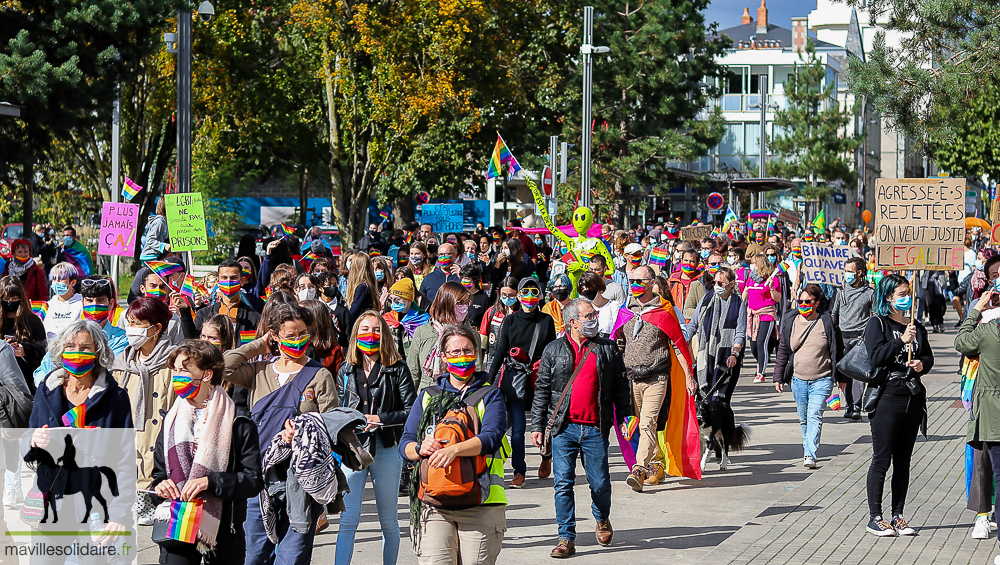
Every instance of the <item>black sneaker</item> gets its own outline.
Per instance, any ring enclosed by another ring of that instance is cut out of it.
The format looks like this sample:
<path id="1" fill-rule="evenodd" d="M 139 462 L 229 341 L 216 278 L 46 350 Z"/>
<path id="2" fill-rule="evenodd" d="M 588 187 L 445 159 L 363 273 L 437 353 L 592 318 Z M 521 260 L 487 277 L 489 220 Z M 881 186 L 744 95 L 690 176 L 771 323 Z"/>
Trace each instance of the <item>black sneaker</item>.
<path id="1" fill-rule="evenodd" d="M 895 537 L 897 534 L 896 530 L 880 516 L 876 516 L 871 518 L 870 522 L 866 525 L 866 531 L 878 537 Z"/>
<path id="2" fill-rule="evenodd" d="M 897 515 L 892 518 L 891 525 L 899 536 L 912 536 L 916 535 L 916 531 L 906 523 L 902 516 Z"/>

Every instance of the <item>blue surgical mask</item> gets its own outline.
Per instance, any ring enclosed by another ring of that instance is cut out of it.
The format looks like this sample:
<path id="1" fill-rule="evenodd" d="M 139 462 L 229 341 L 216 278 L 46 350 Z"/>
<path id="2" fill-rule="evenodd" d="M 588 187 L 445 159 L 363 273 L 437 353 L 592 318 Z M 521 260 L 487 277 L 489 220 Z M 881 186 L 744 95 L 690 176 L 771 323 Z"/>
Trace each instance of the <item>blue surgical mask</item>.
<path id="1" fill-rule="evenodd" d="M 69 286 L 63 282 L 57 281 L 52 281 L 51 287 L 54 294 L 60 296 L 66 294 L 69 290 Z"/>
<path id="2" fill-rule="evenodd" d="M 777 263 L 777 256 L 775 255 L 767 255 L 767 259 L 772 265 Z"/>
<path id="3" fill-rule="evenodd" d="M 70 236 L 63 236 L 63 244 L 65 247 L 69 247 L 73 245 L 74 239 Z"/>
<path id="4" fill-rule="evenodd" d="M 856 274 L 852 272 L 844 272 L 844 283 L 848 285 L 853 285 L 856 280 Z"/>
<path id="5" fill-rule="evenodd" d="M 984 266 L 984 262 L 980 260 L 976 260 L 975 264 L 975 268 L 982 270 Z"/>
<path id="6" fill-rule="evenodd" d="M 407 304 L 404 302 L 399 302 L 393 301 L 395 302 L 391 302 L 390 306 L 392 310 L 401 313 L 407 311 Z"/>
<path id="7" fill-rule="evenodd" d="M 474 252 L 466 252 L 466 254 L 467 258 L 473 261 L 476 259 L 476 256 Z"/>
<path id="8" fill-rule="evenodd" d="M 894 300 L 893 305 L 897 311 L 907 311 L 911 308 L 912 304 L 912 296 L 907 296 L 905 297 L 901 297 Z"/>
<path id="9" fill-rule="evenodd" d="M 993 282 L 994 291 L 999 292 L 1000 292 L 1000 278 L 996 278 Z"/>
<path id="10" fill-rule="evenodd" d="M 702 250 L 700 251 L 700 255 L 703 259 L 707 259 L 710 255 L 710 251 L 708 250 Z"/>
<path id="11" fill-rule="evenodd" d="M 382 270 L 375 270 L 374 273 L 376 281 L 380 281 L 384 279 L 384 271 Z"/>
<path id="12" fill-rule="evenodd" d="M 517 297 L 513 297 L 501 296 L 501 302 L 506 306 L 510 307 L 514 305 L 517 301 Z"/>

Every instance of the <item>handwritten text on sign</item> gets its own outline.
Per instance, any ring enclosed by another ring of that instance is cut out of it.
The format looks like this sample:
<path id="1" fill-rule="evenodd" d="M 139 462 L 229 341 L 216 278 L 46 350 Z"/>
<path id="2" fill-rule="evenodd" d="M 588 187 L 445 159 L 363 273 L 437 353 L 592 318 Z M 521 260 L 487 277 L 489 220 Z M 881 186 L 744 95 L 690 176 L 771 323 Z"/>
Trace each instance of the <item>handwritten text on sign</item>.
<path id="1" fill-rule="evenodd" d="M 842 285 L 847 260 L 851 257 L 850 247 L 844 245 L 834 246 L 811 243 L 802 243 L 802 262 L 803 276 L 806 283 L 826 284 L 838 286 Z"/>
<path id="2" fill-rule="evenodd" d="M 879 179 L 876 186 L 875 227 L 876 268 L 894 270 L 944 270 L 961 269 L 963 265 L 965 226 L 965 179 L 942 178 L 938 179 Z"/>
<path id="3" fill-rule="evenodd" d="M 185 251 L 208 250 L 207 234 L 202 197 L 201 193 L 182 193 L 165 195 L 169 236 L 172 251 Z"/>
<path id="4" fill-rule="evenodd" d="M 421 222 L 431 224 L 435 233 L 459 232 L 463 231 L 463 204 L 423 204 L 421 210 Z"/>
<path id="5" fill-rule="evenodd" d="M 714 228 L 712 225 L 704 225 L 700 226 L 681 227 L 682 239 L 686 241 L 693 241 L 702 239 L 710 236 Z"/>
<path id="6" fill-rule="evenodd" d="M 102 208 L 101 225 L 99 239 L 98 255 L 133 256 L 135 247 L 137 224 L 139 213 L 139 204 L 104 202 Z"/>

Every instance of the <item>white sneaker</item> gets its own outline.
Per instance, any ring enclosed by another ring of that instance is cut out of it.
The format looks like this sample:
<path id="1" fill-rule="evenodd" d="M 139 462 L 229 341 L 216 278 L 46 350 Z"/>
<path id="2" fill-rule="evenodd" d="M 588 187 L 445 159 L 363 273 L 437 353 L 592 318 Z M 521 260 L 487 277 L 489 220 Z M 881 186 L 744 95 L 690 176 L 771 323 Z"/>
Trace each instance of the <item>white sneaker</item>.
<path id="1" fill-rule="evenodd" d="M 757 373 L 753 379 L 753 383 L 756 384 L 764 383 L 765 381 L 765 375 L 763 374 Z"/>
<path id="2" fill-rule="evenodd" d="M 152 516 L 139 516 L 137 522 L 137 524 L 141 526 L 153 526 L 153 520 Z"/>
<path id="3" fill-rule="evenodd" d="M 816 469 L 817 467 L 816 461 L 813 457 L 805 456 L 803 462 L 803 466 L 810 469 Z"/>
<path id="4" fill-rule="evenodd" d="M 16 496 L 16 492 L 14 488 L 8 488 L 4 490 L 3 499 L 3 505 L 7 508 L 13 509 L 17 507 Z"/>
<path id="5" fill-rule="evenodd" d="M 997 555 L 993 561 L 994 565 L 1000 565 L 1000 555 Z"/>
<path id="6" fill-rule="evenodd" d="M 991 528 L 989 522 L 988 516 L 984 515 L 977 517 L 970 536 L 974 539 L 989 539 L 991 536 Z"/>

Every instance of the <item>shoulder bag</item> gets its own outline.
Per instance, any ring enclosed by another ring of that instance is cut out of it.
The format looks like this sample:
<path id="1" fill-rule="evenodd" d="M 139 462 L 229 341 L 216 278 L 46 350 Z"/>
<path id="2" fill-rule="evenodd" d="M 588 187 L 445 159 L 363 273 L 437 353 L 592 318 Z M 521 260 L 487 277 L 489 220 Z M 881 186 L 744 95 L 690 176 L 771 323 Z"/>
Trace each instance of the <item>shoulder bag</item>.
<path id="1" fill-rule="evenodd" d="M 591 354 L 594 346 L 593 340 L 584 351 L 571 376 L 564 388 L 560 397 L 547 423 L 543 436 L 542 445 L 540 450 L 543 456 L 550 456 L 552 452 L 552 428 L 555 420 L 568 393 L 575 379 Z M 571 348 L 573 344 L 569 344 Z"/>
<path id="2" fill-rule="evenodd" d="M 856 381 L 875 386 L 883 385 L 888 375 L 888 371 L 883 367 L 872 367 L 864 341 L 864 335 L 852 340 L 845 355 L 838 362 L 836 371 Z M 879 318 L 879 323 L 884 334 L 883 322 Z"/>

